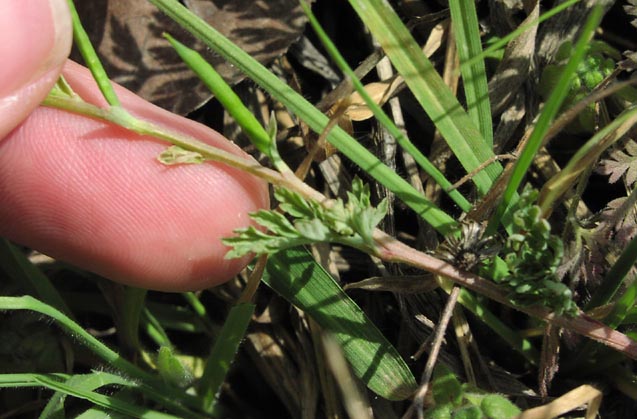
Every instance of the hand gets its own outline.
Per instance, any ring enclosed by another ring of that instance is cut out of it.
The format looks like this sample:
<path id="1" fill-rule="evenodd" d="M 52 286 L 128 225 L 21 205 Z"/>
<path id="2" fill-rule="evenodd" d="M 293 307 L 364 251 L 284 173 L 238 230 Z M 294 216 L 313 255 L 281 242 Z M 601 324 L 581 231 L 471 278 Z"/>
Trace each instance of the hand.
<path id="1" fill-rule="evenodd" d="M 196 290 L 216 285 L 229 279 L 245 266 L 247 260 L 224 260 L 227 249 L 219 239 L 233 235 L 233 230 L 250 224 L 247 213 L 269 205 L 266 183 L 249 175 L 219 164 L 163 166 L 155 158 L 168 145 L 150 137 L 142 137 L 115 126 L 60 110 L 38 106 L 61 74 L 84 100 L 101 106 L 105 104 L 89 72 L 84 68 L 67 60 L 72 38 L 70 18 L 65 0 L 1 0 L 0 6 L 0 84 L 0 235 L 116 281 L 139 287 L 169 291 Z M 244 153 L 219 134 L 201 125 L 158 108 L 118 86 L 117 92 L 124 107 L 133 114 L 238 154 Z"/>

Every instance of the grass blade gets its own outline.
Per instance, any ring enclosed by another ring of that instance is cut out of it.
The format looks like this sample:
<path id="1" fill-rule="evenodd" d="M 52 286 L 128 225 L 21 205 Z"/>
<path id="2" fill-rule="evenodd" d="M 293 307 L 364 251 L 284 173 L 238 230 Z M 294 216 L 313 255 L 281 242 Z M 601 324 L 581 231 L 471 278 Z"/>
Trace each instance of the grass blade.
<path id="1" fill-rule="evenodd" d="M 45 315 L 55 320 L 64 331 L 78 340 L 108 365 L 148 385 L 148 392 L 153 394 L 164 402 L 166 406 L 182 409 L 175 401 L 179 400 L 192 407 L 199 408 L 199 401 L 177 389 L 167 387 L 153 375 L 141 369 L 128 361 L 98 340 L 69 318 L 58 310 L 30 296 L 20 297 L 0 297 L 0 310 L 31 310 Z"/>
<path id="2" fill-rule="evenodd" d="M 402 400 L 412 395 L 416 388 L 416 382 L 408 367 L 396 350 L 361 310 L 322 267 L 316 263 L 309 252 L 303 248 L 296 248 L 280 252 L 270 257 L 262 280 L 278 293 L 311 316 L 319 325 L 332 334 L 341 347 L 355 374 L 373 391 L 379 395 L 390 400 Z"/>
<path id="3" fill-rule="evenodd" d="M 625 111 L 614 119 L 607 125 L 601 129 L 576 152 L 564 168 L 557 174 L 546 182 L 542 188 L 538 201 L 545 219 L 552 210 L 557 200 L 565 193 L 572 188 L 573 184 L 581 174 L 595 164 L 601 154 L 608 148 L 623 137 L 637 122 L 637 108 L 630 108 Z"/>
<path id="4" fill-rule="evenodd" d="M 429 117 L 434 123 L 453 152 L 468 173 L 493 157 L 493 152 L 469 116 L 427 58 L 388 2 L 380 0 L 349 0 L 351 4 L 381 46 L 416 98 Z M 501 164 L 495 162 L 476 174 L 472 179 L 480 194 L 485 194 L 502 170 Z"/>
<path id="5" fill-rule="evenodd" d="M 464 89 L 469 115 L 478 128 L 487 144 L 493 148 L 493 127 L 486 72 L 484 60 L 480 59 L 461 67 L 461 71 Z M 457 49 L 461 64 L 466 62 L 473 57 L 481 56 L 482 50 L 478 19 L 474 0 L 451 0 L 449 4 L 452 25 L 455 36 Z"/>
<path id="6" fill-rule="evenodd" d="M 0 375 L 0 387 L 38 387 L 40 386 L 78 398 L 83 399 L 108 410 L 129 415 L 136 418 L 153 419 L 176 419 L 181 417 L 151 410 L 151 409 L 130 404 L 121 400 L 116 397 L 103 395 L 87 389 L 83 384 L 64 382 L 60 376 L 55 374 L 9 374 L 5 375 Z M 122 379 L 112 381 L 112 384 L 123 385 L 132 384 Z"/>
<path id="7" fill-rule="evenodd" d="M 115 352 L 102 343 L 58 310 L 29 296 L 23 296 L 21 297 L 0 297 L 0 310 L 32 310 L 50 317 L 58 322 L 62 327 L 66 331 L 71 335 L 82 340 L 82 343 L 103 360 L 117 369 L 137 378 L 143 379 L 153 379 L 150 375 L 128 361 L 122 358 Z"/>
<path id="8" fill-rule="evenodd" d="M 70 317 L 72 317 L 72 313 L 65 301 L 51 282 L 48 277 L 41 272 L 28 258 L 6 239 L 0 238 L 0 265 L 5 272 L 15 281 L 20 284 L 29 288 L 26 292 L 31 292 L 45 302 L 55 307 Z"/>
<path id="9" fill-rule="evenodd" d="M 205 369 L 198 385 L 198 393 L 203 397 L 205 410 L 211 412 L 214 407 L 214 402 L 232 362 L 238 350 L 239 345 L 245 334 L 255 308 L 254 304 L 248 303 L 241 303 L 232 308 L 219 334 L 206 363 Z"/>
<path id="10" fill-rule="evenodd" d="M 307 16 L 317 35 L 332 58 L 339 68 L 351 81 L 356 90 L 364 100 L 367 106 L 373 113 L 376 118 L 388 131 L 395 139 L 400 146 L 411 155 L 423 170 L 445 191 L 451 189 L 452 185 L 445 177 L 443 173 L 425 157 L 422 153 L 403 133 L 375 101 L 371 97 L 352 69 L 325 32 L 305 1 L 300 2 Z M 449 196 L 463 211 L 468 212 L 471 208 L 471 204 L 454 188 L 451 192 L 446 192 Z"/>

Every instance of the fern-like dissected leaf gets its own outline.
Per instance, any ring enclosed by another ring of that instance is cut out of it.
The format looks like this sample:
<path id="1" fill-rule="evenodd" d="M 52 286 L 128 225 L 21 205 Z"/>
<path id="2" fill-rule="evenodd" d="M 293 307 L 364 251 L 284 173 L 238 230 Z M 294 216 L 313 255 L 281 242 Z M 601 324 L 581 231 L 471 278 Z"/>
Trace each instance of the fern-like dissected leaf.
<path id="1" fill-rule="evenodd" d="M 637 142 L 630 140 L 625 144 L 624 149 L 618 149 L 610 153 L 609 158 L 602 161 L 599 171 L 601 173 L 609 176 L 609 183 L 616 183 L 624 174 L 627 185 L 633 185 L 637 180 Z"/>
<path id="2" fill-rule="evenodd" d="M 377 207 L 371 206 L 369 187 L 356 177 L 352 184 L 352 191 L 348 193 L 348 202 L 344 203 L 341 199 L 333 200 L 329 205 L 307 200 L 297 193 L 286 189 L 276 189 L 274 194 L 280 205 L 280 209 L 292 217 L 292 222 L 279 212 L 262 210 L 251 214 L 251 218 L 268 231 L 264 232 L 254 227 L 235 230 L 236 236 L 222 240 L 225 244 L 233 248 L 226 254 L 226 258 L 235 258 L 251 253 L 259 254 L 270 253 L 297 246 L 318 242 L 336 242 L 370 251 L 374 250 L 373 231 L 386 214 L 388 207 L 387 201 L 383 200 Z"/>

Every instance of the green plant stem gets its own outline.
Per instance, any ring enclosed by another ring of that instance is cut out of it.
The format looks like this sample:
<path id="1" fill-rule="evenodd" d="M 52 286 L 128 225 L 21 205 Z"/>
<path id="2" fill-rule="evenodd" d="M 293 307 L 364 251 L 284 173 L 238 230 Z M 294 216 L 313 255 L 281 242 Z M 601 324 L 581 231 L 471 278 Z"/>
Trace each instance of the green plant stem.
<path id="1" fill-rule="evenodd" d="M 468 107 L 468 113 L 480 131 L 489 147 L 493 147 L 493 126 L 485 65 L 483 59 L 475 60 L 469 65 L 460 66 L 465 94 Z M 470 0 L 450 0 L 449 5 L 458 54 L 461 63 L 467 62 L 471 57 L 480 57 L 482 50 L 480 32 L 475 2 Z"/>
<path id="2" fill-rule="evenodd" d="M 109 105 L 114 106 L 122 106 L 103 67 L 93 47 L 87 34 L 82 25 L 73 0 L 67 0 L 71 14 L 73 26 L 73 33 L 75 44 L 98 85 L 99 89 Z"/>
<path id="3" fill-rule="evenodd" d="M 146 298 L 147 290 L 135 287 L 125 286 L 123 293 L 123 301 L 119 303 L 117 309 L 121 312 L 117 314 L 121 317 L 120 330 L 118 336 L 121 340 L 124 346 L 134 354 L 141 349 L 139 338 L 139 330 L 141 314 L 144 308 L 144 303 Z"/>
<path id="4" fill-rule="evenodd" d="M 226 320 L 207 360 L 204 372 L 197 386 L 199 395 L 202 397 L 205 411 L 212 412 L 217 395 L 233 360 L 238 350 L 239 345 L 244 336 L 255 307 L 252 303 L 240 303 L 232 308 Z"/>
<path id="5" fill-rule="evenodd" d="M 272 138 L 252 113 L 243 103 L 221 76 L 198 52 L 187 47 L 168 34 L 164 34 L 175 50 L 186 64 L 192 69 L 235 120 L 248 136 L 257 149 L 269 157 L 278 171 L 284 173 L 292 173 L 292 171 L 282 159 L 276 147 L 276 138 Z"/>
<path id="6" fill-rule="evenodd" d="M 144 307 L 142 314 L 144 320 L 144 324 L 147 335 L 155 342 L 158 347 L 165 346 L 170 348 L 174 348 L 174 346 L 170 340 L 160 321 L 158 320 L 148 308 Z"/>
<path id="7" fill-rule="evenodd" d="M 545 307 L 537 305 L 531 306 L 518 306 L 511 303 L 501 288 L 493 282 L 473 274 L 462 271 L 448 263 L 416 250 L 402 243 L 382 232 L 377 231 L 374 237 L 379 246 L 378 256 L 387 262 L 404 263 L 447 278 L 458 284 L 498 302 L 559 327 L 563 327 L 601 343 L 625 354 L 633 359 L 637 359 L 637 343 L 624 334 L 612 329 L 581 314 L 572 318 L 561 316 L 557 316 Z"/>
<path id="8" fill-rule="evenodd" d="M 161 139 L 187 150 L 199 153 L 206 159 L 226 164 L 261 178 L 275 185 L 295 190 L 307 198 L 322 200 L 325 199 L 323 195 L 315 191 L 292 175 L 283 175 L 276 171 L 264 167 L 253 159 L 245 158 L 209 145 L 196 139 L 183 134 L 171 131 L 147 121 L 136 119 L 121 108 L 114 107 L 107 109 L 103 109 L 76 98 L 72 98 L 60 95 L 52 94 L 43 101 L 43 105 L 68 111 L 115 124 L 141 135 L 146 135 Z"/>

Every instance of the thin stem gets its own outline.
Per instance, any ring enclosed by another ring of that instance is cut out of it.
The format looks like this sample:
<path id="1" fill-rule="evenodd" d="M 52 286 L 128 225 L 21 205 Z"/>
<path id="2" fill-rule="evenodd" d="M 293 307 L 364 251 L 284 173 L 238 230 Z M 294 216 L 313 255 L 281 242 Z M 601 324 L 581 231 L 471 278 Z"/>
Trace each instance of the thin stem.
<path id="1" fill-rule="evenodd" d="M 325 196 L 311 188 L 291 174 L 283 174 L 265 167 L 252 159 L 244 158 L 229 152 L 222 150 L 189 136 L 166 129 L 148 121 L 138 119 L 128 113 L 121 108 L 113 107 L 106 109 L 100 108 L 76 98 L 72 98 L 60 95 L 49 95 L 42 105 L 65 110 L 96 119 L 113 123 L 138 134 L 151 136 L 163 140 L 187 150 L 196 152 L 202 155 L 205 159 L 226 164 L 254 175 L 265 180 L 274 185 L 292 190 L 300 194 L 307 199 L 312 199 L 321 202 L 326 200 Z"/>
<path id="2" fill-rule="evenodd" d="M 257 261 L 253 270 L 248 277 L 248 280 L 245 288 L 237 302 L 237 304 L 253 302 L 252 301 L 255 293 L 261 281 L 267 262 L 268 256 L 269 255 L 265 254 L 258 257 Z"/>
<path id="3" fill-rule="evenodd" d="M 447 278 L 460 285 L 485 296 L 490 299 L 557 326 L 565 328 L 599 342 L 625 354 L 633 359 L 637 359 L 637 342 L 625 335 L 581 313 L 575 317 L 557 316 L 547 308 L 539 305 L 521 306 L 511 303 L 502 289 L 493 282 L 477 275 L 462 271 L 447 262 L 440 260 L 410 247 L 378 230 L 374 236 L 379 248 L 377 256 L 386 261 L 407 264 Z"/>
<path id="4" fill-rule="evenodd" d="M 421 380 L 421 384 L 414 397 L 412 405 L 403 418 L 409 418 L 415 409 L 419 419 L 423 419 L 423 415 L 424 401 L 438 356 L 441 347 L 445 332 L 447 328 L 457 302 L 460 291 L 460 287 L 454 286 L 451 292 L 435 332 L 433 343 Z"/>
<path id="5" fill-rule="evenodd" d="M 79 50 L 87 66 L 91 72 L 102 94 L 108 103 L 112 106 L 122 106 L 116 94 L 103 66 L 88 36 L 81 23 L 79 16 L 72 0 L 68 0 L 68 4 L 71 14 L 73 25 L 73 34 L 75 43 Z"/>

